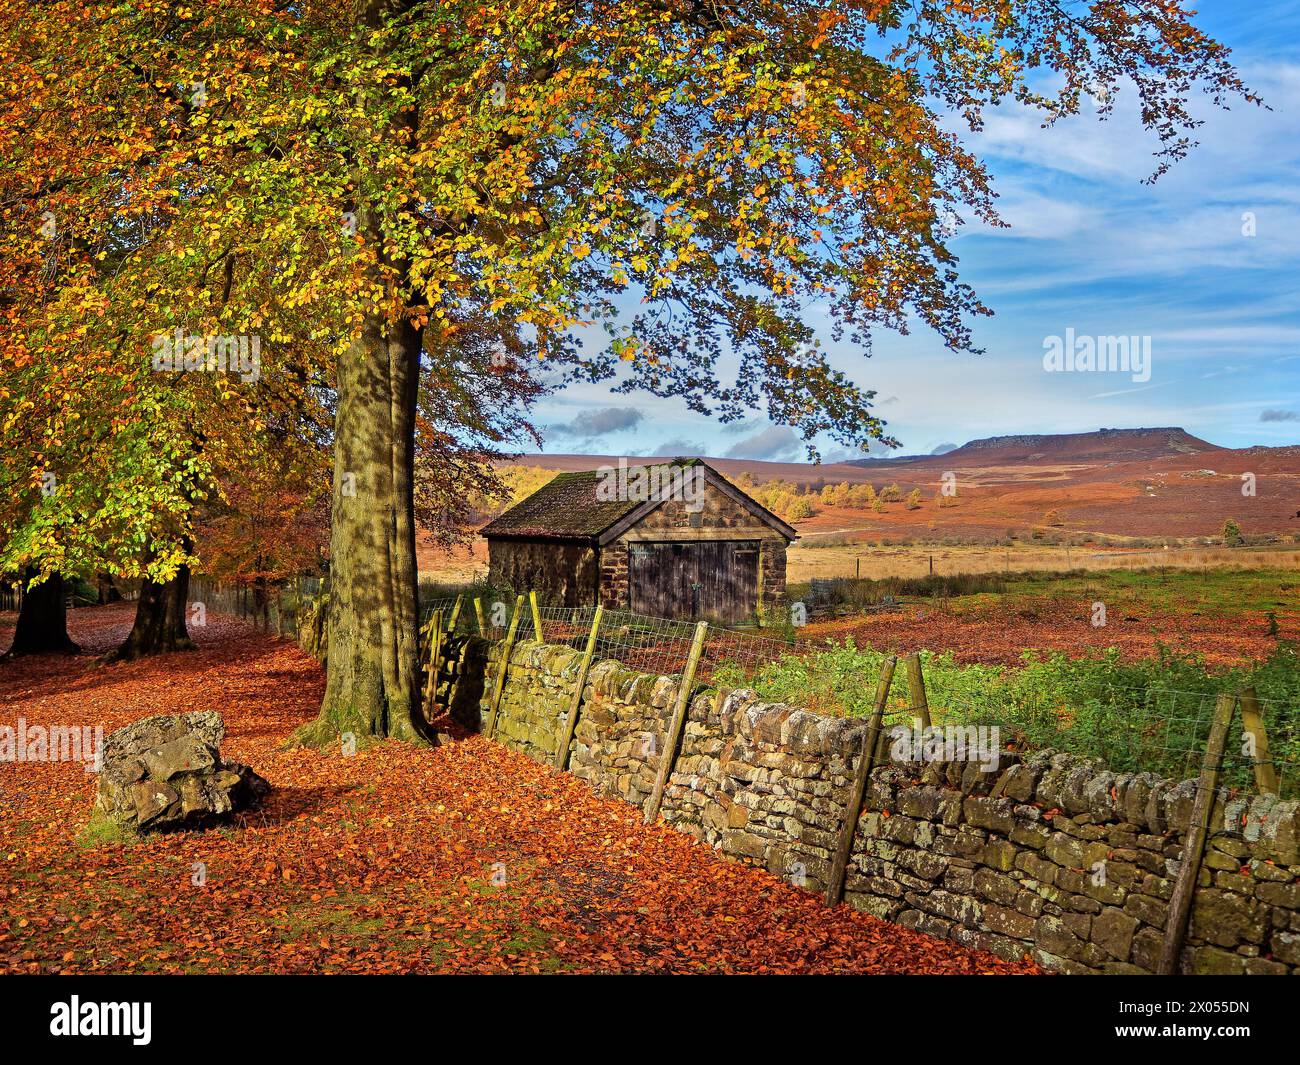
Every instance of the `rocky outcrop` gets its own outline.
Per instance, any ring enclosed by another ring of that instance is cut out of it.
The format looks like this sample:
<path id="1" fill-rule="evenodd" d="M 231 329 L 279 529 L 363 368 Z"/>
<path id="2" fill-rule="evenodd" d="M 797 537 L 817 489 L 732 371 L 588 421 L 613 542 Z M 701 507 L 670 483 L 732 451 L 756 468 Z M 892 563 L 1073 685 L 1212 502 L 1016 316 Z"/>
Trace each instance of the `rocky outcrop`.
<path id="1" fill-rule="evenodd" d="M 221 758 L 219 748 L 224 735 L 224 721 L 216 711 L 148 717 L 112 733 L 105 742 L 95 807 L 115 822 L 135 830 L 150 831 L 205 826 L 257 805 L 271 786 L 248 766 Z"/>

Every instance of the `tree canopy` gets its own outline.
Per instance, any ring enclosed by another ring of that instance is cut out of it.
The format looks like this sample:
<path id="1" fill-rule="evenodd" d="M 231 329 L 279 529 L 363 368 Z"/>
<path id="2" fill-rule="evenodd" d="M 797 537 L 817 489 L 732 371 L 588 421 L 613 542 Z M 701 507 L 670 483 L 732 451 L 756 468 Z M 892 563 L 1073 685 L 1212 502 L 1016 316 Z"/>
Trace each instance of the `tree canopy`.
<path id="1" fill-rule="evenodd" d="M 948 243 L 955 217 L 999 224 L 988 174 L 960 135 L 1004 101 L 1039 109 L 1047 123 L 1131 91 L 1155 140 L 1154 178 L 1189 149 L 1197 122 L 1193 93 L 1250 99 L 1227 57 L 1174 1 L 941 0 L 508 0 L 496 4 L 398 0 L 242 0 L 189 4 L 165 0 L 0 0 L 0 424 L 5 440 L 7 559 L 53 566 L 142 566 L 161 576 L 186 558 L 195 505 L 269 425 L 311 422 L 321 389 L 336 390 L 333 564 L 346 544 L 363 545 L 387 568 L 355 579 L 388 590 L 366 602 L 338 587 L 333 610 L 383 629 L 385 687 L 409 689 L 409 604 L 387 635 L 393 601 L 411 596 L 415 437 L 433 450 L 449 426 L 504 440 L 539 381 L 589 380 L 670 397 L 728 421 L 759 407 L 774 421 L 858 447 L 888 437 L 866 390 L 835 368 L 814 341 L 813 311 L 866 354 L 879 331 L 927 326 L 955 351 L 973 351 L 971 321 L 988 310 L 960 277 Z M 184 337 L 254 339 L 261 345 L 259 375 L 155 372 L 156 344 L 179 329 Z M 482 385 L 433 395 L 420 430 L 415 382 L 452 380 L 451 367 L 476 358 Z M 486 364 L 460 341 L 469 331 L 501 346 Z M 355 504 L 339 483 L 357 474 L 363 483 Z M 40 493 L 50 470 L 59 488 Z"/>

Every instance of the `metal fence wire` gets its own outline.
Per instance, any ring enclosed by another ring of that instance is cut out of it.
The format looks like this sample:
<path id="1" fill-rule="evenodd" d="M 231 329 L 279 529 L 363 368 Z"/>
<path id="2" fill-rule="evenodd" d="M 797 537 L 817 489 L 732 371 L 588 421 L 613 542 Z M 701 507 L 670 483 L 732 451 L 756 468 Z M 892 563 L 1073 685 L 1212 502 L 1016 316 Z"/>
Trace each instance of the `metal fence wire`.
<path id="1" fill-rule="evenodd" d="M 1084 700 L 1042 696 L 1010 706 L 981 705 L 958 695 L 931 696 L 931 711 L 936 720 L 999 726 L 1005 739 L 1027 750 L 1050 748 L 1095 757 L 1116 773 L 1148 772 L 1178 780 L 1193 778 L 1201 769 L 1220 692 L 1109 684 L 1100 696 Z M 1242 696 L 1230 723 L 1220 768 L 1221 785 L 1250 791 L 1256 787 L 1261 766 L 1273 770 L 1279 795 L 1290 797 L 1300 795 L 1300 705 L 1288 700 L 1253 697 L 1262 730 L 1249 729 L 1241 709 L 1249 697 Z"/>
<path id="2" fill-rule="evenodd" d="M 941 680 L 928 691 L 928 710 L 933 724 L 998 725 L 1005 746 L 1026 751 L 1050 748 L 1096 757 L 1118 773 L 1150 772 L 1177 779 L 1193 777 L 1199 772 L 1219 692 L 1111 685 L 1088 698 L 1039 694 L 1010 703 L 994 695 L 981 702 L 964 693 L 946 691 Z M 799 704 L 821 712 L 854 716 L 868 710 L 876 683 L 857 652 L 823 639 L 803 637 L 793 628 L 770 635 L 709 625 L 695 676 L 698 684 L 755 688 L 763 695 L 799 688 Z M 1268 750 L 1262 752 L 1254 734 L 1243 729 L 1241 713 L 1234 714 L 1223 761 L 1221 782 L 1228 787 L 1254 788 L 1261 756 L 1273 767 L 1282 796 L 1300 795 L 1300 706 L 1287 700 L 1260 698 L 1257 706 Z M 695 633 L 695 622 L 650 617 L 619 610 L 604 610 L 594 651 L 596 660 L 615 660 L 629 670 L 666 675 L 683 673 Z M 520 604 L 514 638 L 584 648 L 594 619 L 595 607 L 535 606 L 525 597 Z M 455 630 L 496 640 L 505 639 L 515 614 L 517 600 L 462 600 Z M 904 669 L 897 669 L 887 704 L 886 722 L 909 722 L 915 708 Z M 456 604 L 453 598 L 437 598 L 424 605 L 424 624 L 439 610 L 444 631 Z"/>
<path id="3" fill-rule="evenodd" d="M 619 610 L 604 609 L 598 631 L 593 657 L 617 661 L 629 670 L 672 676 L 683 672 L 694 637 L 697 622 L 652 617 Z M 696 675 L 699 682 L 710 683 L 725 668 L 730 676 L 746 676 L 786 656 L 810 653 L 825 646 L 824 641 L 794 638 L 784 639 L 709 625 Z M 528 599 L 523 601 L 515 638 L 584 649 L 597 611 L 594 606 L 566 607 L 536 606 L 536 615 Z M 455 629 L 462 634 L 480 634 L 493 641 L 506 638 L 516 603 L 497 600 L 481 604 L 484 624 L 480 629 L 477 609 L 463 600 Z M 441 613 L 444 632 L 456 604 L 453 598 L 431 599 L 422 610 L 422 627 L 427 626 L 436 611 Z M 541 623 L 541 635 L 537 631 L 537 618 Z"/>
<path id="4" fill-rule="evenodd" d="M 259 585 L 253 582 L 222 581 L 196 575 L 190 579 L 188 598 L 192 617 L 196 606 L 206 613 L 214 612 L 233 615 L 261 630 L 296 639 L 303 606 L 320 594 L 323 582 L 320 577 L 304 576 L 283 583 Z"/>

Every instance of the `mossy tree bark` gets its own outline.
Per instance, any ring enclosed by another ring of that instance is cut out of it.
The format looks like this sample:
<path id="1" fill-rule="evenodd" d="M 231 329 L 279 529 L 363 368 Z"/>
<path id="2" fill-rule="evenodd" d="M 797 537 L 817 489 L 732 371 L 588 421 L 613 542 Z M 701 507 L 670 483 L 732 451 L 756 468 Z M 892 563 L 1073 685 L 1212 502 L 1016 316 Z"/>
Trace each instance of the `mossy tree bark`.
<path id="1" fill-rule="evenodd" d="M 419 331 L 405 323 L 386 330 L 375 320 L 339 360 L 327 636 L 327 688 L 319 717 L 296 732 L 296 742 L 318 747 L 349 733 L 358 738 L 392 738 L 421 742 L 429 739 L 420 710 L 417 643 L 418 606 L 413 485 L 415 412 L 421 342 Z"/>
<path id="2" fill-rule="evenodd" d="M 39 584 L 26 590 L 22 599 L 13 642 L 8 654 L 14 656 L 38 654 L 76 654 L 80 648 L 67 634 L 65 588 L 61 575 L 55 572 Z M 37 574 L 33 568 L 24 574 L 24 582 L 32 580 Z"/>
<path id="3" fill-rule="evenodd" d="M 182 565 L 171 579 L 161 582 L 146 579 L 142 584 L 133 627 L 122 645 L 110 655 L 112 661 L 127 661 L 158 654 L 196 649 L 189 635 L 186 620 L 190 571 L 188 566 Z"/>

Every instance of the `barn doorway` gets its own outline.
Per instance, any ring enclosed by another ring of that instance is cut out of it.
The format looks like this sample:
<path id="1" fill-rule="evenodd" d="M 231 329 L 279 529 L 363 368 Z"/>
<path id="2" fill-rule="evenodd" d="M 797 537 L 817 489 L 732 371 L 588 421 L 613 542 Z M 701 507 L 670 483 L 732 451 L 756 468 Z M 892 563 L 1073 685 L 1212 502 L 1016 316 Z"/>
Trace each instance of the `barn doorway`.
<path id="1" fill-rule="evenodd" d="M 733 624 L 750 620 L 757 609 L 759 541 L 691 541 L 687 542 L 643 542 L 629 544 L 629 598 L 631 612 L 658 617 L 704 619 Z"/>

